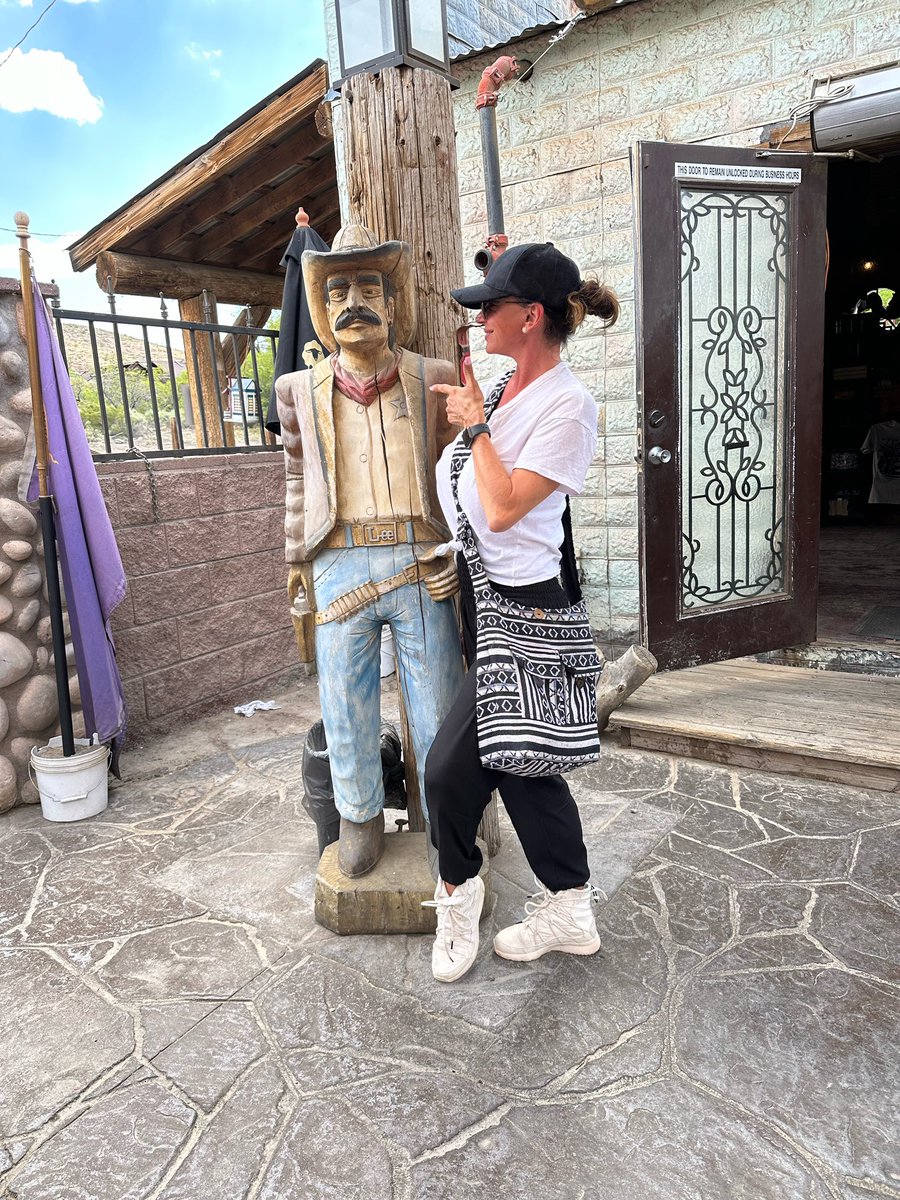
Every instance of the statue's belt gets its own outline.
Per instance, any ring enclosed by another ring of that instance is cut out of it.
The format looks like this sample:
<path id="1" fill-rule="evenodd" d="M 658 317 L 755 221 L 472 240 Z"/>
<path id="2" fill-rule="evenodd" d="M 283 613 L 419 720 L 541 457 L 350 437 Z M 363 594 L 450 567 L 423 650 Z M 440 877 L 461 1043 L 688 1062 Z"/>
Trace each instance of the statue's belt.
<path id="1" fill-rule="evenodd" d="M 420 542 L 434 543 L 435 539 L 435 530 L 419 518 L 410 518 L 388 521 L 356 521 L 336 524 L 319 545 L 319 549 L 364 548 L 371 548 Z"/>
<path id="2" fill-rule="evenodd" d="M 316 625 L 345 620 L 386 594 L 408 584 L 416 583 L 445 568 L 446 563 L 438 560 L 423 563 L 417 560 L 402 571 L 386 579 L 377 582 L 369 581 L 337 598 L 323 610 L 315 612 L 315 621 Z"/>

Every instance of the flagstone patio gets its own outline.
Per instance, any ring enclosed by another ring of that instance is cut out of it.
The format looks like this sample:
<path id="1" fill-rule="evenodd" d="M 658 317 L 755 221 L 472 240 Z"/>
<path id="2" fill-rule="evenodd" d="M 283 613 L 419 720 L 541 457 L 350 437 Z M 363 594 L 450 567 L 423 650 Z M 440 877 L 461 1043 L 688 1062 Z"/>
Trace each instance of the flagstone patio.
<path id="1" fill-rule="evenodd" d="M 246 719 L 223 713 L 128 754 L 107 813 L 79 825 L 50 825 L 32 807 L 0 817 L 0 1195 L 15 1200 L 458 1200 L 480 1194 L 504 1200 L 854 1200 L 900 1195 L 900 796 L 724 769 L 610 747 L 601 765 L 574 777 L 597 883 L 609 894 L 597 913 L 605 944 L 595 959 L 550 956 L 531 966 L 502 962 L 489 949 L 493 928 L 515 919 L 532 880 L 508 826 L 494 872 L 497 901 L 475 969 L 456 986 L 431 979 L 429 938 L 338 938 L 315 925 L 311 913 L 317 842 L 299 801 L 302 734 L 316 715 L 315 685 L 306 681 L 278 698 L 283 708 Z"/>

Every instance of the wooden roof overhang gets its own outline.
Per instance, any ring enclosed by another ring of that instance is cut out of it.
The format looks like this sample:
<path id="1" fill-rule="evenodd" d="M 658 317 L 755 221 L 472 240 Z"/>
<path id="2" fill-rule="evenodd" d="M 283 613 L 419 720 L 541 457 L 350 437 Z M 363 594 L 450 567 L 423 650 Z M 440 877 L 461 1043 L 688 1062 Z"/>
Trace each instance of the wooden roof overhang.
<path id="1" fill-rule="evenodd" d="M 109 274 L 115 292 L 150 295 L 164 289 L 166 295 L 183 300 L 207 287 L 225 302 L 279 306 L 283 278 L 278 264 L 294 227 L 294 213 L 303 204 L 315 229 L 330 242 L 340 223 L 334 149 L 329 120 L 316 117 L 329 84 L 325 62 L 315 61 L 81 237 L 69 250 L 73 268 L 79 272 L 97 263 L 98 284 L 105 290 Z"/>

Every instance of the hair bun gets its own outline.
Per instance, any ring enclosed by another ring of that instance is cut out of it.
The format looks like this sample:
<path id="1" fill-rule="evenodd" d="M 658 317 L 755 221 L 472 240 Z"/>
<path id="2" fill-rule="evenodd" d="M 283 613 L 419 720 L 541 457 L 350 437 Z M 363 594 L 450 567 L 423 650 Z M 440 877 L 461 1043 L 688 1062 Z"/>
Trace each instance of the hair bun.
<path id="1" fill-rule="evenodd" d="M 587 279 L 582 282 L 576 297 L 584 304 L 586 312 L 603 320 L 607 326 L 613 325 L 618 318 L 620 310 L 619 302 L 615 293 L 609 286 L 593 279 Z"/>

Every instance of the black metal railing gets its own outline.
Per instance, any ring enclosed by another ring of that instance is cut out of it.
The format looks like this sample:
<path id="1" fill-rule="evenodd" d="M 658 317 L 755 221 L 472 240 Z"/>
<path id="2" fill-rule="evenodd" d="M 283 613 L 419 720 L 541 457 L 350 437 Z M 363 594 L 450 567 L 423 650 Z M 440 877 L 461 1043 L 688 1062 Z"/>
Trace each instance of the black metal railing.
<path id="1" fill-rule="evenodd" d="M 264 425 L 273 376 L 279 329 L 169 319 L 164 302 L 158 318 L 68 310 L 52 306 L 60 345 L 93 453 L 98 458 L 127 457 L 136 451 L 149 456 L 187 455 L 272 448 L 274 438 Z"/>

